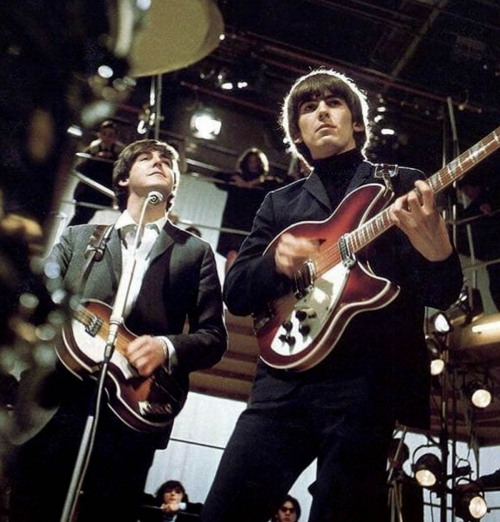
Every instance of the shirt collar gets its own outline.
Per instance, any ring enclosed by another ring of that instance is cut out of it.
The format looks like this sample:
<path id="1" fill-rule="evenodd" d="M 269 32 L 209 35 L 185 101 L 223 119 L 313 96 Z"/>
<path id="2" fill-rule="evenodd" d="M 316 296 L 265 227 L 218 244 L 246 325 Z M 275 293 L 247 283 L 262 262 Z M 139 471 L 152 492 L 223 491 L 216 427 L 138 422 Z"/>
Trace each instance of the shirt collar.
<path id="1" fill-rule="evenodd" d="M 115 225 L 115 229 L 119 230 L 130 225 L 137 225 L 130 214 L 126 209 L 119 217 Z M 167 221 L 167 214 L 159 219 L 146 225 L 147 226 L 152 228 L 156 227 L 158 231 L 161 231 L 165 225 Z"/>

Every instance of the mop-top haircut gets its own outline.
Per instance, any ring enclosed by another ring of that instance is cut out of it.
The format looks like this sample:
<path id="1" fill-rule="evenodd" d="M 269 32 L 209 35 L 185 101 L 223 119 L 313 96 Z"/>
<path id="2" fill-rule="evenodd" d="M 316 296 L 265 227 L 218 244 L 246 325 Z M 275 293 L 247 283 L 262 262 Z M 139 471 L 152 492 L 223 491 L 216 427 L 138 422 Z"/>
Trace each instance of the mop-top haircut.
<path id="1" fill-rule="evenodd" d="M 281 116 L 281 124 L 293 154 L 311 166 L 312 158 L 310 153 L 305 144 L 296 142 L 300 134 L 298 123 L 301 103 L 323 97 L 327 94 L 337 96 L 345 101 L 352 115 L 353 123 L 363 124 L 363 131 L 355 131 L 354 136 L 357 148 L 362 152 L 368 147 L 370 138 L 368 115 L 369 109 L 366 96 L 356 85 L 353 81 L 341 73 L 328 69 L 317 69 L 301 77 L 295 82 L 284 101 Z"/>
<path id="2" fill-rule="evenodd" d="M 172 160 L 173 184 L 172 191 L 168 198 L 166 210 L 169 211 L 173 204 L 180 179 L 179 162 L 179 156 L 176 150 L 170 145 L 165 142 L 153 139 L 146 139 L 133 142 L 126 147 L 120 154 L 114 166 L 113 173 L 113 189 L 117 198 L 120 210 L 125 210 L 129 193 L 128 187 L 119 186 L 119 181 L 126 181 L 129 177 L 130 171 L 135 161 L 140 154 L 156 151 L 164 155 Z"/>

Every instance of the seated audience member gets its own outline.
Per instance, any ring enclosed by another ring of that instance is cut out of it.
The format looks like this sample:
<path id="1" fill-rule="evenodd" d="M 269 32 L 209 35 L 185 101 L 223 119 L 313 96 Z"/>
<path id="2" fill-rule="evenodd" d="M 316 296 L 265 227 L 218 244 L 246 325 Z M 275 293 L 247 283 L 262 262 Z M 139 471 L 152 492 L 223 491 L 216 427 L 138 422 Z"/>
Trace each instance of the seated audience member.
<path id="1" fill-rule="evenodd" d="M 274 516 L 271 522 L 298 522 L 301 514 L 301 508 L 298 500 L 290 495 L 286 495 L 285 499 Z"/>
<path id="2" fill-rule="evenodd" d="M 153 501 L 153 505 L 145 505 L 143 510 L 144 514 L 141 518 L 141 522 L 187 522 L 199 520 L 199 515 L 202 507 L 202 503 L 193 503 L 189 502 L 188 496 L 182 483 L 176 480 L 169 480 L 162 484 L 157 491 Z"/>

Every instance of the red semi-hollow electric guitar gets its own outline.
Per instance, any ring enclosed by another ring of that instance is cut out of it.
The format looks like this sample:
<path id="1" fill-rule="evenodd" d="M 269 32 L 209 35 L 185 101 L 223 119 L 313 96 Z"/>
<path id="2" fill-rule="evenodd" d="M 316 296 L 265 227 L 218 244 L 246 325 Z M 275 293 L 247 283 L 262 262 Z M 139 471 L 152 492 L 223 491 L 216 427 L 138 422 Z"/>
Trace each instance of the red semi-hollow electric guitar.
<path id="1" fill-rule="evenodd" d="M 388 280 L 375 275 L 367 264 L 355 255 L 392 226 L 387 206 L 392 195 L 383 185 L 369 184 L 360 187 L 347 195 L 329 219 L 319 222 L 303 222 L 290 226 L 272 241 L 265 253 L 273 250 L 282 234 L 286 232 L 296 236 L 320 241 L 319 254 L 313 259 L 308 260 L 294 279 L 293 291 L 269 304 L 263 312 L 254 316 L 254 326 L 262 359 L 269 365 L 276 368 L 300 371 L 307 370 L 320 362 L 332 351 L 349 322 L 358 313 L 384 307 L 397 297 L 400 289 Z M 435 195 L 443 190 L 500 147 L 500 126 L 476 144 L 426 180 Z"/>

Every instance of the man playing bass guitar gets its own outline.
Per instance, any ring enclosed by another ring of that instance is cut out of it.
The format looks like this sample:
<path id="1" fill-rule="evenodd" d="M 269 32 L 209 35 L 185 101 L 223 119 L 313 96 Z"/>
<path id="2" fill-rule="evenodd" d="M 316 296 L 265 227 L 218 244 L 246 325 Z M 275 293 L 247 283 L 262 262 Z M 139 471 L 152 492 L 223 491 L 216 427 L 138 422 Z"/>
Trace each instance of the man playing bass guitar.
<path id="1" fill-rule="evenodd" d="M 56 350 L 62 363 L 58 369 L 56 383 L 60 398 L 58 411 L 46 426 L 19 449 L 11 500 L 11 521 L 27 522 L 42 520 L 49 522 L 59 521 L 75 464 L 85 422 L 95 403 L 96 380 L 87 377 L 97 376 L 110 335 L 111 309 L 123 287 L 123 274 L 133 274 L 123 305 L 124 325 L 120 324 L 106 382 L 109 408 L 102 406 L 88 469 L 83 481 L 77 511 L 79 521 L 117 520 L 135 522 L 138 518 L 146 477 L 156 449 L 166 447 L 175 415 L 182 408 L 189 386 L 189 372 L 212 366 L 220 360 L 226 348 L 227 336 L 223 320 L 222 296 L 213 252 L 207 243 L 173 225 L 168 218 L 180 177 L 177 152 L 168 144 L 153 139 L 134 142 L 122 151 L 114 167 L 113 184 L 122 213 L 113 227 L 107 229 L 108 239 L 101 238 L 101 251 L 90 267 L 87 278 L 80 279 L 98 227 L 91 225 L 68 227 L 45 265 L 50 273 L 58 266 L 65 284 L 82 297 L 69 329 L 64 327 L 61 346 Z M 136 228 L 142 224 L 143 229 L 138 236 Z M 184 331 L 186 320 L 190 327 Z"/>
<path id="2" fill-rule="evenodd" d="M 251 234 L 245 241 L 225 280 L 224 297 L 230 312 L 239 315 L 253 314 L 261 354 L 248 408 L 241 414 L 221 461 L 202 514 L 203 522 L 267 521 L 303 470 L 317 457 L 317 478 L 310 488 L 313 498 L 309 522 L 359 522 L 388 520 L 386 512 L 385 470 L 389 444 L 396 421 L 425 429 L 429 424 L 429 363 L 423 330 L 424 306 L 445 309 L 457 299 L 463 282 L 460 264 L 435 203 L 434 195 L 420 171 L 407 168 L 393 169 L 388 173 L 366 161 L 363 152 L 369 141 L 366 98 L 351 80 L 331 70 L 316 70 L 297 80 L 284 102 L 282 124 L 294 154 L 314 168 L 310 176 L 268 194 L 256 216 Z M 384 219 L 393 227 L 362 250 L 350 232 L 369 218 L 392 188 L 396 195 Z"/>

